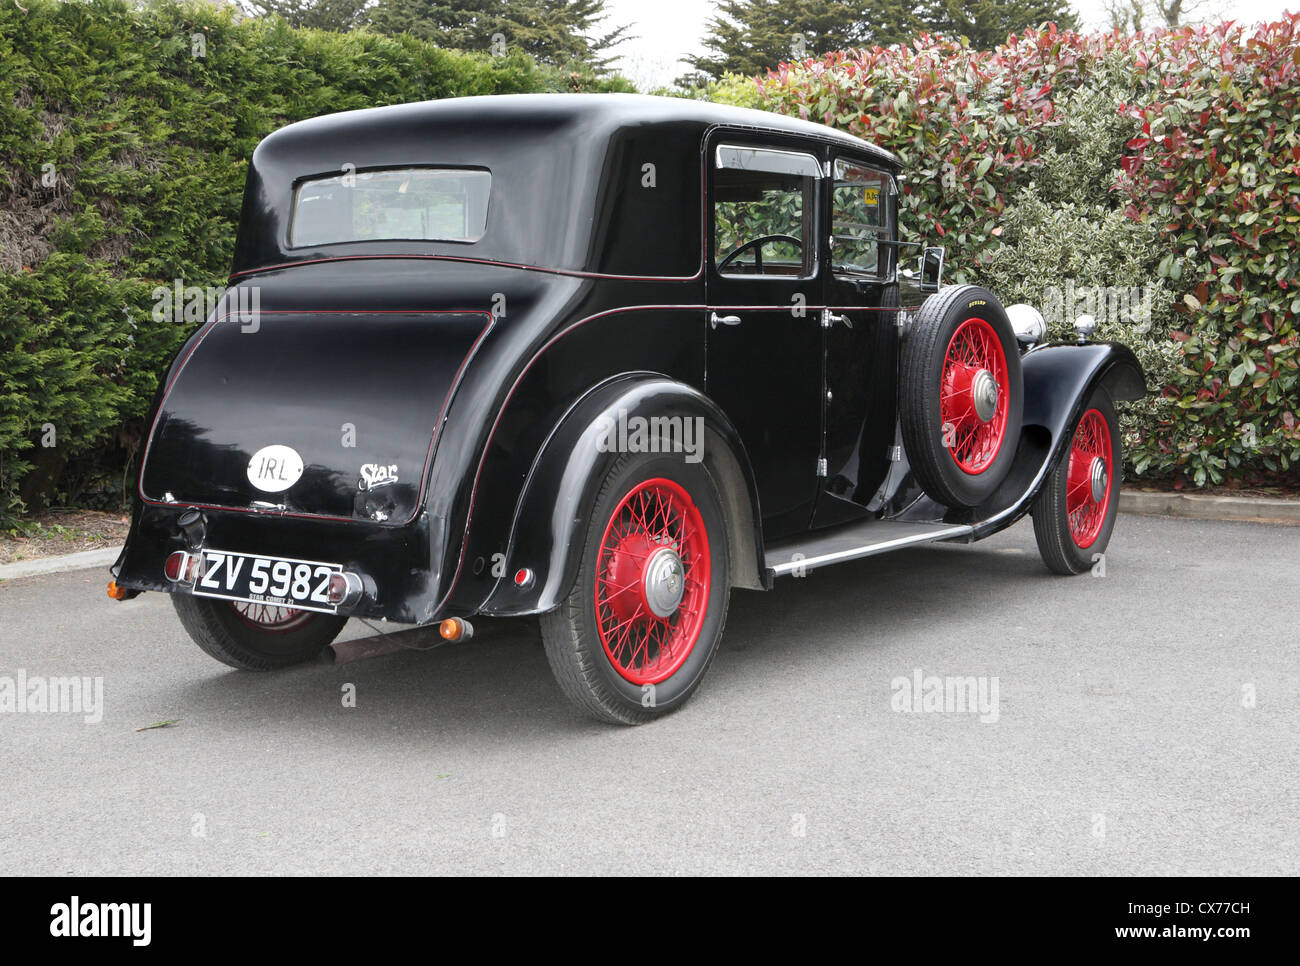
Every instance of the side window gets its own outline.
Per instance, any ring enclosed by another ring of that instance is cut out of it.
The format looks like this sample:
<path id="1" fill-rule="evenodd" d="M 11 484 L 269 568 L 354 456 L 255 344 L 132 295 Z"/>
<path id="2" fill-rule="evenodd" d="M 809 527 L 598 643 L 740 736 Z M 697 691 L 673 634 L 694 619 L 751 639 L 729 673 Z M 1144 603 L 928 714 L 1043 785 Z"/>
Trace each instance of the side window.
<path id="1" fill-rule="evenodd" d="M 716 151 L 714 177 L 714 266 L 720 275 L 807 278 L 815 276 L 817 252 L 815 222 L 817 182 L 821 173 L 818 161 L 811 155 L 782 150 L 720 144 Z"/>
<path id="2" fill-rule="evenodd" d="M 873 275 L 880 275 L 885 265 L 885 252 L 880 240 L 888 240 L 888 213 L 893 181 L 886 173 L 840 159 L 835 162 L 832 198 L 831 260 L 834 272 Z"/>

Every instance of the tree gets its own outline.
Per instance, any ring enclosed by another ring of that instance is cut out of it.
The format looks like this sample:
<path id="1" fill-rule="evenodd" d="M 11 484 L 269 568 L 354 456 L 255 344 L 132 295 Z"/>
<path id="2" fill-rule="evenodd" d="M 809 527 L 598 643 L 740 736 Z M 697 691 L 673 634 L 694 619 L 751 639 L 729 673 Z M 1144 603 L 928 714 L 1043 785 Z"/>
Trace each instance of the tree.
<path id="1" fill-rule="evenodd" d="M 707 52 L 686 58 L 698 73 L 683 80 L 697 82 L 705 77 L 720 78 L 724 73 L 759 74 L 783 62 L 879 41 L 861 3 L 854 0 L 720 0 L 717 15 L 710 19 L 704 45 Z"/>
<path id="2" fill-rule="evenodd" d="M 1138 32 L 1149 26 L 1162 25 L 1170 28 L 1205 20 L 1221 12 L 1221 5 L 1215 0 L 1108 0 L 1106 10 L 1113 27 L 1123 32 Z"/>
<path id="3" fill-rule="evenodd" d="M 498 27 L 497 15 L 501 5 L 500 0 L 380 0 L 369 12 L 368 22 L 375 30 L 387 34 L 408 33 L 422 40 L 434 41 L 445 47 L 481 51 L 491 49 L 491 35 Z"/>
<path id="4" fill-rule="evenodd" d="M 510 0 L 502 4 L 503 33 L 507 42 L 521 48 L 539 62 L 561 65 L 575 60 L 600 69 L 607 68 L 613 58 L 607 52 L 626 38 L 627 26 L 602 34 L 596 32 L 597 27 L 607 16 L 603 0 Z"/>
<path id="5" fill-rule="evenodd" d="M 601 34 L 597 28 L 607 16 L 603 0 L 381 0 L 369 13 L 368 23 L 377 31 L 388 34 L 407 33 L 449 48 L 502 53 L 510 49 L 522 49 L 539 62 L 562 66 L 576 61 L 603 71 L 613 57 L 607 52 L 626 38 L 626 26 Z"/>
<path id="6" fill-rule="evenodd" d="M 681 84 L 696 85 L 708 78 L 719 79 L 724 73 L 759 74 L 781 63 L 852 47 L 906 43 L 920 32 L 968 37 L 975 47 L 990 48 L 1004 42 L 1008 34 L 1050 21 L 1068 29 L 1076 24 L 1067 0 L 720 0 L 718 14 L 709 21 L 704 53 L 687 59 L 697 71 L 679 80 Z M 1185 0 L 1158 0 L 1162 2 L 1189 2 Z"/>
<path id="7" fill-rule="evenodd" d="M 278 16 L 292 26 L 345 32 L 359 26 L 363 19 L 363 12 L 368 0 L 242 0 L 242 5 L 247 12 L 257 17 Z"/>
<path id="8" fill-rule="evenodd" d="M 1065 30 L 1077 27 L 1077 20 L 1067 0 L 936 0 L 929 9 L 923 12 L 921 19 L 925 31 L 930 33 L 966 37 L 974 48 L 986 50 L 1003 44 L 1009 35 L 1050 22 Z"/>

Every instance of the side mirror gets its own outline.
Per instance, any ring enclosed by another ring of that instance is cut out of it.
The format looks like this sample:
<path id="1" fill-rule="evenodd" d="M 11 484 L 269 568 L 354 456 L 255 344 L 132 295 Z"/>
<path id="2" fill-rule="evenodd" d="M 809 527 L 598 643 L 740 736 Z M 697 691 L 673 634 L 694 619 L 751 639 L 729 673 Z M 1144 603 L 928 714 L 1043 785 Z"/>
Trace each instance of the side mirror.
<path id="1" fill-rule="evenodd" d="M 920 259 L 920 291 L 925 292 L 938 292 L 941 283 L 942 271 L 945 251 L 944 247 L 925 247 Z"/>

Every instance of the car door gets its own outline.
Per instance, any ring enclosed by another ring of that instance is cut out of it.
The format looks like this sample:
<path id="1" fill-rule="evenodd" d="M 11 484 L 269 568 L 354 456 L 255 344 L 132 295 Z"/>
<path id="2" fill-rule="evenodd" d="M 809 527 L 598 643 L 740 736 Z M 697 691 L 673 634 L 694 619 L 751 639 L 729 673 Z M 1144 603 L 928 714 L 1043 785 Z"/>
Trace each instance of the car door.
<path id="1" fill-rule="evenodd" d="M 720 130 L 706 142 L 708 267 L 706 272 L 707 314 L 707 392 L 732 419 L 746 448 L 756 479 L 767 540 L 807 530 L 817 495 L 821 436 L 822 349 L 819 306 L 821 298 L 819 235 L 823 150 L 800 141 Z"/>
<path id="2" fill-rule="evenodd" d="M 825 272 L 825 312 L 821 334 L 825 359 L 823 391 L 826 475 L 814 520 L 816 525 L 828 525 L 864 514 L 887 476 L 894 445 L 896 406 L 897 313 L 889 309 L 898 305 L 896 230 L 897 218 L 897 187 L 891 172 L 862 158 L 835 149 L 831 157 L 825 216 L 829 248 Z"/>

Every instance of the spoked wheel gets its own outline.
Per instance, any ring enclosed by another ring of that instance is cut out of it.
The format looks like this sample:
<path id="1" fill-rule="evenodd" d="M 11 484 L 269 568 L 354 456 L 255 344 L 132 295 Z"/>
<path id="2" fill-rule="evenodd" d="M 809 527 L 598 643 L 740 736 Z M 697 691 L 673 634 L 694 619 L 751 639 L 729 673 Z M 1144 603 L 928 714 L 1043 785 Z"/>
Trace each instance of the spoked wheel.
<path id="1" fill-rule="evenodd" d="M 657 684 L 671 676 L 689 656 L 700 635 L 710 584 L 709 539 L 699 510 L 685 489 L 670 479 L 658 478 L 640 483 L 624 497 L 611 517 L 598 552 L 594 593 L 598 625 L 597 630 L 606 656 L 619 675 L 634 684 Z"/>
<path id="2" fill-rule="evenodd" d="M 232 602 L 174 592 L 171 599 L 185 629 L 202 650 L 223 663 L 244 670 L 276 670 L 314 659 L 338 634 L 346 622 L 345 617 L 265 604 Z"/>
<path id="3" fill-rule="evenodd" d="M 252 628 L 271 632 L 282 633 L 299 628 L 310 622 L 315 614 L 304 610 L 261 603 L 234 602 L 230 605 L 245 623 Z"/>
<path id="4" fill-rule="evenodd" d="M 1009 402 L 1005 388 L 1008 384 L 1007 360 L 993 326 L 981 318 L 970 318 L 962 323 L 949 341 L 943 364 L 940 393 L 940 424 L 949 437 L 948 449 L 953 460 L 963 472 L 973 475 L 981 474 L 993 463 L 1005 441 Z"/>
<path id="5" fill-rule="evenodd" d="M 617 462 L 597 499 L 577 582 L 564 603 L 540 621 L 548 660 L 563 691 L 581 709 L 603 722 L 636 724 L 679 708 L 699 684 L 715 652 L 724 625 L 730 578 L 724 516 L 711 479 L 702 467 L 669 458 L 626 455 Z"/>
<path id="6" fill-rule="evenodd" d="M 900 392 L 900 420 L 909 462 L 924 491 L 937 502 L 954 507 L 975 507 L 992 495 L 1011 467 L 1019 440 L 1022 419 L 1023 391 L 1019 353 L 1009 321 L 998 299 L 984 289 L 967 284 L 930 296 L 914 318 L 903 353 Z"/>
<path id="7" fill-rule="evenodd" d="M 1105 390 L 1098 388 L 1090 397 L 1074 429 L 1068 449 L 1036 499 L 1032 510 L 1036 540 L 1045 563 L 1054 572 L 1069 575 L 1088 570 L 1108 545 L 1118 509 L 1118 495 L 1122 474 L 1121 439 L 1113 404 Z"/>

